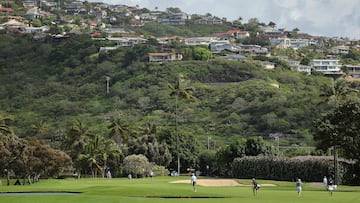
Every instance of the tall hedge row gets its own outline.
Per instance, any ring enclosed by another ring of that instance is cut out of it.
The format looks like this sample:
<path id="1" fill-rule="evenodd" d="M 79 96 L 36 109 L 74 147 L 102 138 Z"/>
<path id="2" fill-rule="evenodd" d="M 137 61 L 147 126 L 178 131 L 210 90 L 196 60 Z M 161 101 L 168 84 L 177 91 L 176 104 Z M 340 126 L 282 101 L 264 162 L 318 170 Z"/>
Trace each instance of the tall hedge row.
<path id="1" fill-rule="evenodd" d="M 267 179 L 291 181 L 298 177 L 305 181 L 312 181 L 317 182 L 322 181 L 324 176 L 333 176 L 334 172 L 333 160 L 326 158 L 305 158 L 299 159 L 280 157 L 272 157 L 259 156 L 255 157 L 243 157 L 234 159 L 232 166 L 232 173 L 235 178 L 250 178 L 254 177 L 262 179 Z M 354 180 L 354 170 L 352 164 L 347 164 L 339 161 L 338 170 L 339 183 L 346 184 L 351 184 Z"/>

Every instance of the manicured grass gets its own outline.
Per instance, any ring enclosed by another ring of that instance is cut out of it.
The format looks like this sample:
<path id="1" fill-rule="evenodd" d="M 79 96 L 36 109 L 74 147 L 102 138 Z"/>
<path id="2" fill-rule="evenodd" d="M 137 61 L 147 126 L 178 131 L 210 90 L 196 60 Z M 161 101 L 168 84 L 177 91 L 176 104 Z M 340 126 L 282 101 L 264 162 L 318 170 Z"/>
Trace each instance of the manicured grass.
<path id="1" fill-rule="evenodd" d="M 122 203 L 126 202 L 157 203 L 173 202 L 186 203 L 219 203 L 249 203 L 253 202 L 280 203 L 294 203 L 298 202 L 315 203 L 341 203 L 353 203 L 360 202 L 360 187 L 351 187 L 339 186 L 340 190 L 333 193 L 333 197 L 329 197 L 327 192 L 322 188 L 315 187 L 310 183 L 305 183 L 303 189 L 303 193 L 301 197 L 297 197 L 295 184 L 290 182 L 266 181 L 259 180 L 260 183 L 269 183 L 277 185 L 276 187 L 262 187 L 258 193 L 257 197 L 253 196 L 252 191 L 250 187 L 237 186 L 233 187 L 208 187 L 198 186 L 198 191 L 193 193 L 191 184 L 179 183 L 169 183 L 172 181 L 186 179 L 190 177 L 156 177 L 152 180 L 149 178 L 128 180 L 124 178 L 118 179 L 84 179 L 78 180 L 74 179 L 54 180 L 42 180 L 38 183 L 32 185 L 18 186 L 0 186 L 0 192 L 49 191 L 57 191 L 80 192 L 80 194 L 66 195 L 55 194 L 37 195 L 6 196 L 0 195 L 0 203 L 27 203 L 31 202 L 38 203 L 63 203 L 67 202 L 82 203 Z M 241 183 L 250 184 L 251 180 L 239 180 Z M 224 197 L 222 198 L 193 198 L 195 197 Z M 182 197 L 180 198 L 158 198 L 162 196 L 171 197 Z"/>

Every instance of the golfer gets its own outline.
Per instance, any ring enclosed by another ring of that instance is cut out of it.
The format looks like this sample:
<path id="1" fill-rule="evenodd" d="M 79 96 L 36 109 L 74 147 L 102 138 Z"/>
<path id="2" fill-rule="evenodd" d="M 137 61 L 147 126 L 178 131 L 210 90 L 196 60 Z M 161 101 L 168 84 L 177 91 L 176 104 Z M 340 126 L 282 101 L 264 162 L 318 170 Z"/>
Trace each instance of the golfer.
<path id="1" fill-rule="evenodd" d="M 195 193 L 197 191 L 196 186 L 197 177 L 196 177 L 195 173 L 192 173 L 191 180 L 191 184 L 193 185 L 193 189 Z"/>
<path id="2" fill-rule="evenodd" d="M 298 178 L 296 182 L 296 186 L 298 195 L 298 197 L 300 197 L 302 192 L 302 182 L 300 178 Z"/>
<path id="3" fill-rule="evenodd" d="M 256 196 L 257 196 L 257 192 L 260 188 L 260 184 L 257 183 L 255 178 L 252 179 L 253 191 L 253 195 Z"/>

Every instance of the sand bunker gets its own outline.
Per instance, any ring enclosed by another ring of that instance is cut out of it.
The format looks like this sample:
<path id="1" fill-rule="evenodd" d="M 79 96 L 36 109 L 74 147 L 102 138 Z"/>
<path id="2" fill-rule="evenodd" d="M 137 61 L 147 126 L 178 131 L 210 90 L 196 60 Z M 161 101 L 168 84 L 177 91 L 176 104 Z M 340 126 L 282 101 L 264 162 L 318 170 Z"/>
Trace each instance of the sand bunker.
<path id="1" fill-rule="evenodd" d="M 248 186 L 250 187 L 252 185 L 242 184 L 240 183 L 235 180 L 229 179 L 198 179 L 197 182 L 198 185 L 205 186 L 221 186 L 219 187 L 228 186 Z M 180 180 L 171 182 L 169 183 L 186 183 L 190 184 L 191 182 L 191 180 Z M 276 185 L 270 184 L 261 184 L 261 186 L 274 186 Z"/>

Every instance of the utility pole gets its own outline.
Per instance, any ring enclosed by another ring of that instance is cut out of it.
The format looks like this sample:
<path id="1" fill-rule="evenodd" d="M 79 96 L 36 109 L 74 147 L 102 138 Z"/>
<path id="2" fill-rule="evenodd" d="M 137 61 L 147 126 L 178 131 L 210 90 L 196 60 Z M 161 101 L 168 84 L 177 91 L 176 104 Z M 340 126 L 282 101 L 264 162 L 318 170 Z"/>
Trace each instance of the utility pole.
<path id="1" fill-rule="evenodd" d="M 106 76 L 106 82 L 107 80 L 106 87 L 106 92 L 109 93 L 109 89 L 110 77 Z"/>
<path id="2" fill-rule="evenodd" d="M 338 159 L 337 154 L 337 146 L 335 145 L 333 146 L 334 162 L 334 184 L 337 185 L 338 183 L 338 162 L 337 157 Z"/>

